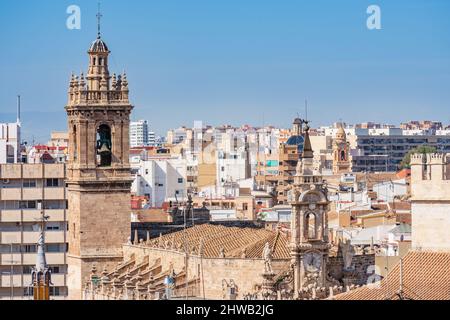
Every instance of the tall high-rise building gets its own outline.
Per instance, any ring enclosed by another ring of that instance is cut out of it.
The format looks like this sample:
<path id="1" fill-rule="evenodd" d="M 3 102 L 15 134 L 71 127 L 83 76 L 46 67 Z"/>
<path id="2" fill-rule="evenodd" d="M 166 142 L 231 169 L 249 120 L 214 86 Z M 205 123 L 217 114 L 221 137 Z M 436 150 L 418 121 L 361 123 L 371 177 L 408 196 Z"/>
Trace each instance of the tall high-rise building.
<path id="1" fill-rule="evenodd" d="M 131 215 L 130 196 L 131 179 L 129 159 L 129 138 L 130 116 L 133 107 L 129 101 L 129 92 L 126 74 L 110 76 L 108 65 L 110 51 L 98 32 L 98 36 L 89 49 L 89 67 L 86 79 L 82 73 L 80 77 L 72 76 L 66 109 L 68 117 L 69 141 L 69 157 L 67 175 L 69 209 L 68 214 L 69 231 L 68 268 L 68 286 L 70 299 L 82 299 L 82 289 L 88 280 L 92 269 L 110 268 L 122 260 L 122 247 L 130 235 Z"/>
<path id="2" fill-rule="evenodd" d="M 134 122 L 130 122 L 130 147 L 134 148 L 135 147 L 139 147 L 148 146 L 149 144 L 149 137 L 148 122 L 145 120 L 141 120 Z"/>

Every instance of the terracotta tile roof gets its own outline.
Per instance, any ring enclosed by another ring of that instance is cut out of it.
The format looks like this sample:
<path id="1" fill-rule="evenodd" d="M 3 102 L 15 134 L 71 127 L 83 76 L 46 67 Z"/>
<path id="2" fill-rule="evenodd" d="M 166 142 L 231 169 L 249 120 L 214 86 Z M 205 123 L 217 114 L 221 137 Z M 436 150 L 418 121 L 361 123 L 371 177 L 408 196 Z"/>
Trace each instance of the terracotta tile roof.
<path id="1" fill-rule="evenodd" d="M 416 300 L 450 300 L 450 252 L 443 252 L 411 251 L 403 258 L 402 269 L 403 286 L 404 298 Z M 398 294 L 400 287 L 400 262 L 392 270 L 387 277 L 380 282 L 380 286 L 376 287 L 364 286 L 354 290 L 335 296 L 334 299 L 339 300 L 399 300 Z"/>
<path id="2" fill-rule="evenodd" d="M 262 258 L 262 254 L 265 243 L 268 241 L 273 249 L 273 259 L 290 259 L 290 255 L 288 247 L 288 240 L 285 234 L 261 228 L 237 227 L 228 227 L 220 225 L 202 224 L 186 229 L 186 239 L 192 249 L 198 250 L 201 240 L 203 248 L 203 257 L 219 257 L 222 247 L 225 252 L 225 257 L 232 258 L 241 258 L 245 248 L 245 254 L 247 258 Z M 150 245 L 157 245 L 161 242 L 173 248 L 179 248 L 183 247 L 184 241 L 183 231 L 177 231 L 152 240 Z"/>

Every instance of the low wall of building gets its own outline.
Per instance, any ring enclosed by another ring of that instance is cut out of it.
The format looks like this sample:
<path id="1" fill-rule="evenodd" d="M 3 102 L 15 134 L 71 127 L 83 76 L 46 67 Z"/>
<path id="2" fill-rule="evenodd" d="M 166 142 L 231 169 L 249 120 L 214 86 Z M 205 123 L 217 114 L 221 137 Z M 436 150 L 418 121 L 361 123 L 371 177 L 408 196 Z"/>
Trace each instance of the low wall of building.
<path id="1" fill-rule="evenodd" d="M 243 299 L 244 294 L 253 293 L 257 285 L 260 285 L 263 280 L 261 275 L 264 270 L 264 259 L 232 258 L 204 258 L 193 255 L 189 255 L 188 260 L 188 279 L 199 278 L 199 290 L 201 298 L 203 295 L 208 299 L 224 299 L 225 288 L 234 284 L 236 291 L 236 299 Z M 154 264 L 159 258 L 164 270 L 172 265 L 176 274 L 182 271 L 185 266 L 185 254 L 179 251 L 131 245 L 124 245 L 124 259 L 128 260 L 134 257 L 137 263 L 145 261 L 144 259 L 149 259 L 150 265 Z M 289 260 L 273 260 L 272 267 L 275 274 L 285 271 Z"/>

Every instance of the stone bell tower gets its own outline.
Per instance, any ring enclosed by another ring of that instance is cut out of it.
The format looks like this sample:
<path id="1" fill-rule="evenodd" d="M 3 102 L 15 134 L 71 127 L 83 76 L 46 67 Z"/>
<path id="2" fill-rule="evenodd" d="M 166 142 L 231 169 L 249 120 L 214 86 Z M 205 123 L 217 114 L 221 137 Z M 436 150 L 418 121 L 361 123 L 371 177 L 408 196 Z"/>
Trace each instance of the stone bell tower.
<path id="1" fill-rule="evenodd" d="M 333 142 L 333 173 L 336 174 L 347 173 L 351 171 L 350 150 L 350 145 L 347 141 L 345 130 L 342 124 L 340 124 L 335 138 Z"/>
<path id="2" fill-rule="evenodd" d="M 291 240 L 290 244 L 292 263 L 294 270 L 294 298 L 298 298 L 301 290 L 311 285 L 317 288 L 322 287 L 326 285 L 327 269 L 327 262 L 330 247 L 328 237 L 328 222 L 327 215 L 329 202 L 327 196 L 327 190 L 321 175 L 315 172 L 313 160 L 313 153 L 309 136 L 309 127 L 306 121 L 306 126 L 304 136 L 305 141 L 302 155 L 298 161 L 296 174 L 294 178 L 294 182 L 288 194 L 288 201 L 292 205 L 291 224 Z"/>
<path id="3" fill-rule="evenodd" d="M 69 157 L 67 173 L 68 199 L 68 240 L 69 244 L 68 255 L 68 279 L 69 299 L 82 299 L 82 287 L 91 272 L 93 265 L 98 269 L 110 268 L 122 260 L 122 246 L 130 235 L 130 189 L 132 181 L 129 163 L 129 130 L 130 114 L 133 108 L 128 99 L 129 92 L 126 75 L 110 75 L 108 68 L 110 50 L 101 38 L 99 27 L 98 36 L 89 49 L 89 68 L 85 78 L 82 72 L 80 77 L 72 75 L 70 82 L 67 107 L 69 140 Z"/>

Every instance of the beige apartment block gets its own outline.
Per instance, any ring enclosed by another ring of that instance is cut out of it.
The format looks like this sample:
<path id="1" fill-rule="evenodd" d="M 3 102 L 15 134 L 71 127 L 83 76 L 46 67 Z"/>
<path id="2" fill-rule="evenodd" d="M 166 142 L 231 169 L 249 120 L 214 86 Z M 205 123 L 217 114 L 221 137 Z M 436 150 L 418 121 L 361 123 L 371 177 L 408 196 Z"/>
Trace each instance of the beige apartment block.
<path id="1" fill-rule="evenodd" d="M 67 294 L 66 276 L 67 270 L 66 252 L 67 246 L 67 232 L 66 215 L 67 201 L 65 185 L 65 164 L 1 164 L 0 169 L 0 299 L 30 299 L 31 269 L 36 263 L 36 253 L 39 234 L 39 227 L 38 222 L 43 212 L 48 218 L 45 232 L 46 252 L 47 262 L 52 273 L 52 279 L 53 285 L 51 289 L 52 299 L 63 299 Z"/>

